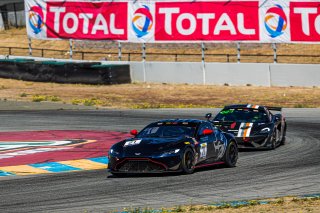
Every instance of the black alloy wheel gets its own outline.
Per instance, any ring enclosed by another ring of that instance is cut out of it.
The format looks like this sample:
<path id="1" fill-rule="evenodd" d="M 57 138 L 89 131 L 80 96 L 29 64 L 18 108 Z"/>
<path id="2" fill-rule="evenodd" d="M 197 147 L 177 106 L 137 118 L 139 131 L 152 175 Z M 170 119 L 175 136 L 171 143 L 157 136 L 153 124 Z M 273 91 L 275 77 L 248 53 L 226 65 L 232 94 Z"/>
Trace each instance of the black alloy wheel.
<path id="1" fill-rule="evenodd" d="M 194 172 L 194 168 L 195 168 L 194 164 L 195 156 L 194 158 L 194 153 L 191 148 L 186 148 L 183 155 L 182 163 L 182 167 L 183 173 L 188 174 L 190 174 Z"/>
<path id="2" fill-rule="evenodd" d="M 235 167 L 238 159 L 238 148 L 235 142 L 233 141 L 232 141 L 228 144 L 226 152 L 224 156 L 224 161 L 226 166 L 229 167 Z"/>
<path id="3" fill-rule="evenodd" d="M 281 140 L 280 145 L 284 145 L 286 142 L 286 125 L 283 130 L 282 136 Z"/>
<path id="4" fill-rule="evenodd" d="M 273 132 L 270 141 L 271 139 L 270 143 L 271 141 L 271 145 L 270 149 L 273 150 L 276 148 L 277 132 L 276 134 L 277 129 L 273 129 L 275 130 Z"/>

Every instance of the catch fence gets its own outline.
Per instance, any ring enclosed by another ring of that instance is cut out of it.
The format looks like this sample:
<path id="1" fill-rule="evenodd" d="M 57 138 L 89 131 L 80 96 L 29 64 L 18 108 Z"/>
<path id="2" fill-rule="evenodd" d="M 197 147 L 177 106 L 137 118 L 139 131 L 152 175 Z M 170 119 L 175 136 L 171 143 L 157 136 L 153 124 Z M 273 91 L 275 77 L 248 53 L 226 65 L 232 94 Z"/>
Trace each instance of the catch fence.
<path id="1" fill-rule="evenodd" d="M 12 47 L 0 46 L 0 54 L 4 55 L 25 56 L 29 56 L 62 59 L 88 60 L 111 61 L 157 61 L 180 62 L 197 62 L 202 61 L 206 62 L 239 63 L 281 63 L 320 64 L 320 45 L 303 45 L 293 44 L 289 45 L 281 44 L 276 45 L 272 44 L 239 44 L 235 43 L 225 44 L 160 44 L 141 44 L 127 43 L 105 42 L 71 41 L 68 49 L 34 48 L 29 40 L 29 47 Z"/>

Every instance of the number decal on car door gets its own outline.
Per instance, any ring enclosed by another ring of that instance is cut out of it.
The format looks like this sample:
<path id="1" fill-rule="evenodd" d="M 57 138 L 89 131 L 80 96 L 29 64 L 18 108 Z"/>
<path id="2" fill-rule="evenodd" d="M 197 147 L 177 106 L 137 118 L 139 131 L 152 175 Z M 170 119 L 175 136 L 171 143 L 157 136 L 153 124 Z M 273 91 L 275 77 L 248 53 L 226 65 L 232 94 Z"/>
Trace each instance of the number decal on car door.
<path id="1" fill-rule="evenodd" d="M 206 158 L 207 154 L 207 143 L 204 143 L 200 144 L 200 158 Z"/>

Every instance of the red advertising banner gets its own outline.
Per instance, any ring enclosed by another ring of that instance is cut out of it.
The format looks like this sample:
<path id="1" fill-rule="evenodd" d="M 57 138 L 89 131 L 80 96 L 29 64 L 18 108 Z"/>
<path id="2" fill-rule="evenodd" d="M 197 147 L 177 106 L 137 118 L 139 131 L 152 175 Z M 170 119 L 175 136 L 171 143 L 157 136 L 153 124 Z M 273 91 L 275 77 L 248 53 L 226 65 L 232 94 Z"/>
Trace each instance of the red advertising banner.
<path id="1" fill-rule="evenodd" d="M 127 40 L 127 10 L 118 8 L 127 8 L 127 2 L 119 2 L 111 4 L 106 2 L 95 3 L 91 2 L 67 2 L 48 2 L 46 6 L 46 15 L 47 37 L 50 38 L 67 38 L 101 40 Z"/>
<path id="2" fill-rule="evenodd" d="M 315 42 L 320 42 L 320 1 L 314 2 L 302 2 L 299 1 L 295 2 L 290 2 L 290 16 L 291 24 L 291 41 L 304 42 L 308 41 Z"/>
<path id="3" fill-rule="evenodd" d="M 320 43 L 320 17 L 319 0 L 275 0 L 271 1 L 259 0 L 191 0 L 180 1 L 168 0 L 139 0 L 135 1 L 125 0 L 25 0 L 27 31 L 29 37 L 37 39 L 67 39 L 90 40 L 116 40 L 126 42 L 141 42 L 145 43 L 160 42 L 233 42 L 231 41 L 270 43 Z"/>
<path id="4" fill-rule="evenodd" d="M 156 12 L 155 14 L 157 18 L 155 40 L 160 41 L 177 40 L 175 41 L 184 40 L 221 41 L 248 40 L 259 41 L 259 20 L 258 1 L 242 1 L 240 5 L 237 1 L 226 4 L 226 1 L 204 2 L 195 2 L 191 4 L 188 2 L 160 2 L 156 4 Z M 253 20 L 252 17 L 258 17 Z"/>

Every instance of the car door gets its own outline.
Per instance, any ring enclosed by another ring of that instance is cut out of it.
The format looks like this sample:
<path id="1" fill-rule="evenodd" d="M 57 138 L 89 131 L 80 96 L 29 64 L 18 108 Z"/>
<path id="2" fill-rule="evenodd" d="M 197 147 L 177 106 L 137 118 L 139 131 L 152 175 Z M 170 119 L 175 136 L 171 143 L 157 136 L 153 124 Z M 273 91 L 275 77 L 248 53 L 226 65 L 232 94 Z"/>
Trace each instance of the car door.
<path id="1" fill-rule="evenodd" d="M 225 135 L 219 128 L 215 127 L 214 128 L 215 141 L 213 143 L 214 150 L 213 157 L 215 160 L 216 161 L 221 161 L 224 155 L 228 144 L 228 140 Z"/>
<path id="2" fill-rule="evenodd" d="M 216 138 L 214 133 L 209 135 L 203 135 L 203 131 L 206 129 L 208 129 L 214 131 L 212 125 L 209 123 L 204 123 L 199 127 L 198 132 L 199 150 L 199 160 L 203 160 L 207 159 L 212 158 L 215 156 L 214 142 L 216 141 Z"/>

